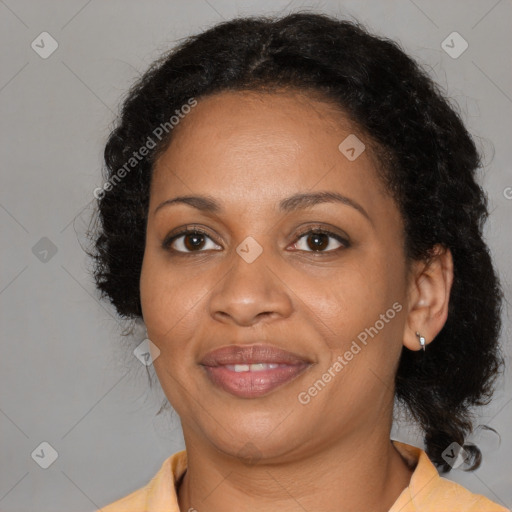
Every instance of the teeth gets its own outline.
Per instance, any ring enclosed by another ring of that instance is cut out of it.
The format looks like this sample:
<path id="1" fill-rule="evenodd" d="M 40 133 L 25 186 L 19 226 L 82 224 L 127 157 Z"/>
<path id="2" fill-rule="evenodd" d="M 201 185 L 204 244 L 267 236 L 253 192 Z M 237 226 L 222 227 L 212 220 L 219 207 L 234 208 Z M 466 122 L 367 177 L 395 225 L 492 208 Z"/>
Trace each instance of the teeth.
<path id="1" fill-rule="evenodd" d="M 261 371 L 277 368 L 282 365 L 275 363 L 256 363 L 252 364 L 244 364 L 226 365 L 226 368 L 236 372 L 245 372 L 250 371 L 254 372 Z"/>

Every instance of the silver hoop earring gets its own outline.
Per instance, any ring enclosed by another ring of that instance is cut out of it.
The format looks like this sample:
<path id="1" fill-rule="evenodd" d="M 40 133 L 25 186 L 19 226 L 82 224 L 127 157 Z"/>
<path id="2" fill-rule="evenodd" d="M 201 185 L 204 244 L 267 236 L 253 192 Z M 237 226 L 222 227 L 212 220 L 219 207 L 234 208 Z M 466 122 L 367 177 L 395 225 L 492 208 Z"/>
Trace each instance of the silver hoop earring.
<path id="1" fill-rule="evenodd" d="M 419 334 L 419 332 L 415 332 L 416 336 L 419 338 L 419 342 L 423 351 L 425 351 L 425 345 L 426 341 L 424 337 Z"/>

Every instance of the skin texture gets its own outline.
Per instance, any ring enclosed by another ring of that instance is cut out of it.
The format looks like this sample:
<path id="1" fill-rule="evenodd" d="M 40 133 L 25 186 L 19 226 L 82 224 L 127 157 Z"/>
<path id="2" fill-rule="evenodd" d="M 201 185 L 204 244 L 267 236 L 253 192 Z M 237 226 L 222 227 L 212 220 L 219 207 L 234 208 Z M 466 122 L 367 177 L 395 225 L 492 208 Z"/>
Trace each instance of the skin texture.
<path id="1" fill-rule="evenodd" d="M 339 511 L 360 510 L 387 511 L 408 484 L 412 473 L 390 442 L 395 374 L 402 348 L 418 350 L 417 330 L 430 342 L 445 324 L 453 273 L 451 252 L 439 248 L 430 266 L 405 260 L 403 225 L 398 208 L 379 180 L 370 145 L 355 161 L 349 161 L 337 147 L 349 134 L 356 134 L 364 143 L 365 137 L 341 112 L 311 96 L 287 91 L 282 92 L 223 92 L 202 99 L 175 129 L 172 142 L 156 163 L 151 185 L 146 242 L 140 285 L 143 314 L 149 337 L 161 352 L 153 363 L 166 397 L 181 418 L 189 464 L 179 491 L 180 508 L 228 512 L 238 510 L 305 510 Z M 302 375 L 262 397 L 246 399 L 233 396 L 213 385 L 199 363 L 209 350 L 232 344 L 246 345 L 266 342 L 308 358 L 313 363 Z M 403 307 L 308 404 L 299 403 L 298 395 L 312 386 L 349 348 L 363 330 L 374 325 L 397 302 Z M 337 192 L 360 204 L 369 217 L 350 205 L 330 201 L 286 213 L 278 211 L 278 202 L 296 193 Z M 202 250 L 186 253 L 183 236 L 166 249 L 161 246 L 168 235 L 188 225 L 195 225 L 208 233 Z M 222 212 L 205 212 L 181 202 L 155 209 L 169 198 L 205 194 L 221 204 Z M 301 230 L 320 227 L 348 239 L 348 247 L 329 237 L 322 253 Z M 250 235 L 264 250 L 256 260 L 248 264 L 235 250 Z"/>

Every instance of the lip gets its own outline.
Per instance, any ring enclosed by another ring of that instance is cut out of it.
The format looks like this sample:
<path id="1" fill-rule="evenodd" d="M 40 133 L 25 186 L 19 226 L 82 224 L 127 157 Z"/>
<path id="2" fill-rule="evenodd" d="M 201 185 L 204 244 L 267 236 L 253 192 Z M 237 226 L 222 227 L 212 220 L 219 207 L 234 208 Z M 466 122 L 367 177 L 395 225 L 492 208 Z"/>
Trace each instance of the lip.
<path id="1" fill-rule="evenodd" d="M 246 364 L 253 364 L 261 362 L 269 364 L 273 363 L 278 364 L 288 364 L 290 365 L 304 363 L 311 363 L 311 361 L 305 357 L 299 355 L 276 347 L 268 344 L 255 344 L 251 345 L 228 345 L 209 352 L 203 357 L 200 364 L 212 367 L 223 365 Z"/>
<path id="2" fill-rule="evenodd" d="M 270 345 L 262 344 L 240 346 L 236 345 L 230 345 L 211 351 L 201 360 L 201 364 L 210 380 L 214 385 L 235 396 L 243 398 L 254 398 L 263 396 L 296 378 L 312 365 L 312 361 L 298 354 L 286 351 Z M 234 365 L 249 365 L 259 363 L 279 365 L 273 368 L 259 369 L 255 371 L 234 371 Z"/>

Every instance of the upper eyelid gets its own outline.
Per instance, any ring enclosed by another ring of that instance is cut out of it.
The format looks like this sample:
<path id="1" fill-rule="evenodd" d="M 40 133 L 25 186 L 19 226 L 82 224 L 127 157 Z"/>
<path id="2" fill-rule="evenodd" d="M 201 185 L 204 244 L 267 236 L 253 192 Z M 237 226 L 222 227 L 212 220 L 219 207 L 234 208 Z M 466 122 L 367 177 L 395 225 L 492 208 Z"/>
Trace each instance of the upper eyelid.
<path id="1" fill-rule="evenodd" d="M 339 237 L 343 238 L 346 236 L 341 234 L 336 233 L 329 229 L 324 227 L 316 226 L 310 226 L 306 228 L 300 229 L 299 230 L 296 234 L 297 237 L 300 238 L 303 236 L 312 232 L 317 232 L 327 234 L 330 236 L 335 237 Z"/>
<path id="2" fill-rule="evenodd" d="M 318 231 L 348 239 L 349 237 L 341 228 L 330 227 L 323 222 L 314 222 L 309 224 L 308 224 L 304 227 L 299 226 L 296 230 L 296 235 L 301 236 L 312 231 Z M 171 231 L 165 238 L 178 237 L 192 232 L 198 232 L 214 238 L 214 236 L 210 235 L 208 228 L 204 228 L 200 225 L 188 224 L 181 228 L 177 228 Z M 335 232 L 340 230 L 340 233 Z"/>

